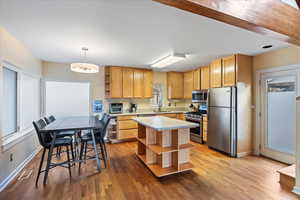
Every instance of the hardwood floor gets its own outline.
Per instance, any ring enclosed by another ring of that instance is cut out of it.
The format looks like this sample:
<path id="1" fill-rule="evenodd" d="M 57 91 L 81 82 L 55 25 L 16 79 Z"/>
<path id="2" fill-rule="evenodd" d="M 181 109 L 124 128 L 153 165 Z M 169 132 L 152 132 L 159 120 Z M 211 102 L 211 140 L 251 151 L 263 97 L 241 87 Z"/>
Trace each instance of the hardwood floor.
<path id="1" fill-rule="evenodd" d="M 96 173 L 96 163 L 93 161 L 88 161 L 86 165 L 83 165 L 81 174 L 79 175 L 77 169 L 73 169 L 73 177 L 70 183 L 67 169 L 61 168 L 56 168 L 50 172 L 47 186 L 41 185 L 43 176 L 41 176 L 40 184 L 37 190 L 34 183 L 41 153 L 25 168 L 28 170 L 33 169 L 34 173 L 30 178 L 20 181 L 14 180 L 0 195 L 0 200 L 29 199 L 110 199 L 116 200 L 129 199 L 161 199 L 165 200 L 170 199 L 174 200 L 178 199 L 217 200 L 257 200 L 297 199 L 299 198 L 295 195 L 280 188 L 278 181 L 280 177 L 276 171 L 286 166 L 286 165 L 264 158 L 252 156 L 236 159 L 225 156 L 209 149 L 204 145 L 195 144 L 195 148 L 192 150 L 191 161 L 195 166 L 192 171 L 157 179 L 151 173 L 135 155 L 136 146 L 134 141 L 130 143 L 114 144 L 108 145 L 111 159 L 108 169 L 103 169 L 101 173 Z"/>

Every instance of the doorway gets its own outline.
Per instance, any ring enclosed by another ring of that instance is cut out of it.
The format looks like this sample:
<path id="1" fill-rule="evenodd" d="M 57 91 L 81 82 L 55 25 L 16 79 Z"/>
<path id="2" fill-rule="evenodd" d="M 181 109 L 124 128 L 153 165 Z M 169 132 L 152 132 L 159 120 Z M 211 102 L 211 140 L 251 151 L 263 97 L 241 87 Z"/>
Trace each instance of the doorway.
<path id="1" fill-rule="evenodd" d="M 265 156 L 289 164 L 295 163 L 296 143 L 296 100 L 299 76 L 299 70 L 289 70 L 287 71 L 271 72 L 263 73 L 261 76 L 261 125 L 261 143 L 260 153 Z"/>

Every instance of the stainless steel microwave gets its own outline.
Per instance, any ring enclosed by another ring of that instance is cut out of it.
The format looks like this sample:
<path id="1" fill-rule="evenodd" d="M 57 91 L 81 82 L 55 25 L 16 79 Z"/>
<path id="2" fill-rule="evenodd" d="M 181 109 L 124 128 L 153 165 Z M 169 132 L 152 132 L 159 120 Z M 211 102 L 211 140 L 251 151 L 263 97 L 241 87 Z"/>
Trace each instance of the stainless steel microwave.
<path id="1" fill-rule="evenodd" d="M 192 91 L 192 103 L 203 103 L 207 102 L 208 94 L 209 93 L 205 90 L 196 90 Z"/>

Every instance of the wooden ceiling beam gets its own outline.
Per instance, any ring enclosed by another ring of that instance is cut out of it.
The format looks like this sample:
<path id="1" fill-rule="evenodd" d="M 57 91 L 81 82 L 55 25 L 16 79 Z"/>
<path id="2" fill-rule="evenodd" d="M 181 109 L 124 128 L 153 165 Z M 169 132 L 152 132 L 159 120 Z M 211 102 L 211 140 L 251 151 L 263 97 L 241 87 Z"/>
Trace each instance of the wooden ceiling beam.
<path id="1" fill-rule="evenodd" d="M 300 11 L 278 0 L 205 0 L 152 0 L 164 4 L 184 10 L 223 22 L 229 24 L 274 38 L 279 40 L 298 45 L 300 46 Z"/>
<path id="2" fill-rule="evenodd" d="M 300 11 L 300 0 L 296 0 L 296 2 L 298 6 L 298 7 Z"/>

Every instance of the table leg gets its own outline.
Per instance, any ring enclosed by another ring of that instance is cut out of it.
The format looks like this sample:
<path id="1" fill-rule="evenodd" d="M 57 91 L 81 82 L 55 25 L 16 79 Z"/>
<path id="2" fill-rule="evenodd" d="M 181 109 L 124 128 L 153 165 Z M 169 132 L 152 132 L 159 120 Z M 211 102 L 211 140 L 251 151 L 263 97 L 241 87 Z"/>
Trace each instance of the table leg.
<path id="1" fill-rule="evenodd" d="M 57 133 L 55 132 L 54 131 L 53 136 L 51 143 L 50 150 L 49 148 L 48 153 L 47 164 L 45 173 L 44 178 L 43 184 L 45 185 L 47 180 L 49 170 L 51 162 L 52 156 L 54 145 L 56 138 Z"/>
<path id="2" fill-rule="evenodd" d="M 98 170 L 100 171 L 101 170 L 101 166 L 99 157 L 97 149 L 97 147 L 96 143 L 97 145 L 94 134 L 94 130 L 92 128 L 91 132 L 93 143 L 93 145 L 96 157 L 97 165 Z"/>

